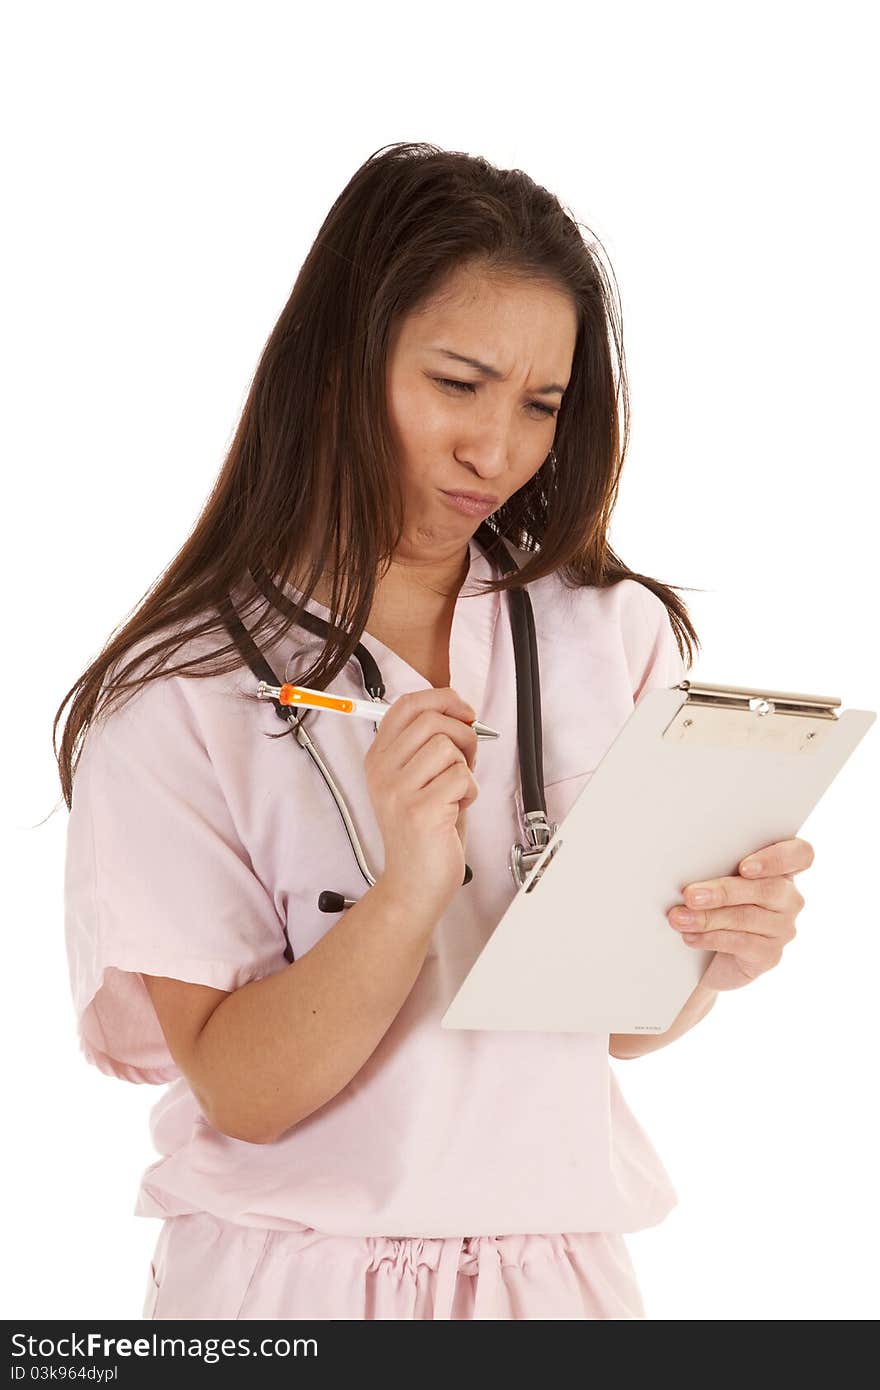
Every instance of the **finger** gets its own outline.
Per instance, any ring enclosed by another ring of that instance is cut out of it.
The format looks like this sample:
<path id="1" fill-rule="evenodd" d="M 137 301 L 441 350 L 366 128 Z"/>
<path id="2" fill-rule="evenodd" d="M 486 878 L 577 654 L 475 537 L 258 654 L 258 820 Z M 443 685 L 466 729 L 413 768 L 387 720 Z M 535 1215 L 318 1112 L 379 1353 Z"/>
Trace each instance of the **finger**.
<path id="1" fill-rule="evenodd" d="M 476 735 L 459 720 L 428 713 L 421 720 L 417 720 L 399 737 L 398 744 L 400 773 L 416 773 L 424 779 L 419 783 L 420 787 L 425 785 L 425 779 L 430 780 L 438 770 L 451 765 L 452 761 L 462 761 L 473 773 L 472 758 L 473 752 L 468 740 L 476 740 Z"/>
<path id="2" fill-rule="evenodd" d="M 813 846 L 805 840 L 798 837 L 771 844 L 752 852 L 740 862 L 739 873 L 746 878 L 756 878 L 768 876 L 783 876 L 790 877 L 811 867 L 815 857 Z"/>
<path id="3" fill-rule="evenodd" d="M 706 912 L 691 913 L 691 922 L 683 921 L 679 910 L 673 909 L 668 915 L 669 923 L 684 936 L 691 934 L 707 936 L 719 930 L 742 934 L 758 935 L 772 940 L 786 942 L 794 938 L 796 930 L 794 924 L 794 913 L 783 913 L 749 904 L 742 904 Z"/>
<path id="4" fill-rule="evenodd" d="M 698 913 L 710 912 L 720 908 L 733 907 L 742 904 L 752 904 L 777 912 L 798 912 L 804 905 L 805 899 L 794 886 L 790 874 L 756 879 L 745 879 L 738 876 L 728 877 L 687 885 L 682 893 L 683 902 L 687 909 Z"/>
<path id="5" fill-rule="evenodd" d="M 378 748 L 383 748 L 424 711 L 432 710 L 461 721 L 466 720 L 473 712 L 473 719 L 478 716 L 455 690 L 450 687 L 442 688 L 431 688 L 424 690 L 408 692 L 398 697 L 389 704 L 388 711 L 379 722 L 379 730 L 373 742 Z"/>

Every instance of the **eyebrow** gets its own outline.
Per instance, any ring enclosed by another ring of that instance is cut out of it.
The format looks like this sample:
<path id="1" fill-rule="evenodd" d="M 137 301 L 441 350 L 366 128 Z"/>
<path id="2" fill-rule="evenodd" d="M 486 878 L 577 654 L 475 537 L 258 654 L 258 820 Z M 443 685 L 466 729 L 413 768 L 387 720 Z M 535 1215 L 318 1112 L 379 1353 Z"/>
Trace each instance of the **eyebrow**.
<path id="1" fill-rule="evenodd" d="M 501 371 L 477 360 L 445 348 L 433 347 L 428 349 L 472 367 L 491 379 L 497 380 L 503 378 Z M 565 388 L 554 383 L 539 387 L 534 389 L 534 394 L 557 394 L 563 397 Z"/>

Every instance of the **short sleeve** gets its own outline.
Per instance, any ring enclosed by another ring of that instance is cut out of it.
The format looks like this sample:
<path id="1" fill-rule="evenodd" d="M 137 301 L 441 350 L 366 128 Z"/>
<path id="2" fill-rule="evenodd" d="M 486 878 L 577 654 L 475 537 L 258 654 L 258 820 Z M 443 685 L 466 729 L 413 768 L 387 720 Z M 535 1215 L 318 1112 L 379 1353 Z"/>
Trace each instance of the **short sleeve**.
<path id="1" fill-rule="evenodd" d="M 630 581 L 638 590 L 627 627 L 627 648 L 633 680 L 633 699 L 635 705 L 650 688 L 668 688 L 678 684 L 687 674 L 690 668 L 680 653 L 668 608 L 655 592 L 637 581 Z"/>
<path id="2" fill-rule="evenodd" d="M 181 676 L 164 676 L 147 684 L 88 728 L 77 765 L 67 831 L 64 878 L 66 947 L 79 1044 L 87 1060 L 104 1073 L 134 1082 L 161 1084 L 180 1077 L 140 973 L 170 977 L 232 991 L 285 965 L 285 928 L 238 835 Z"/>

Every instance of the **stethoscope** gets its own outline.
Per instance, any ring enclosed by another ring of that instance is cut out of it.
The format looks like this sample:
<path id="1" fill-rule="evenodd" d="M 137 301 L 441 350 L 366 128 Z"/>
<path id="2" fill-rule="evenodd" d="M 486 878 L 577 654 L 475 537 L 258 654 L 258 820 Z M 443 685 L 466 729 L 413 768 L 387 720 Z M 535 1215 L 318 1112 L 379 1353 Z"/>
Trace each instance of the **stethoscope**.
<path id="1" fill-rule="evenodd" d="M 512 845 L 507 863 L 518 890 L 559 827 L 548 822 L 543 783 L 543 758 L 539 668 L 533 610 L 527 588 L 505 590 L 514 649 L 517 702 L 517 736 L 523 811 L 522 823 L 527 843 L 517 841 Z M 285 705 L 274 699 L 270 700 L 278 717 L 290 725 L 296 738 L 318 768 L 338 808 L 360 871 L 370 888 L 376 883 L 345 799 L 326 762 L 302 723 L 310 709 Z M 221 607 L 222 618 L 257 680 L 278 689 L 282 683 L 258 649 L 229 599 Z M 518 566 L 500 536 L 483 521 L 473 537 L 491 562 L 497 562 L 506 574 Z M 359 642 L 353 653 L 361 669 L 363 687 L 369 699 L 384 700 L 385 688 L 379 667 L 370 652 Z M 258 565 L 249 572 L 264 596 L 287 617 L 295 615 L 295 607 L 290 599 Z M 326 889 L 319 894 L 317 905 L 321 912 L 339 912 L 353 905 L 357 900 Z M 331 627 L 325 620 L 306 610 L 299 615 L 296 623 L 316 635 L 326 637 Z M 466 864 L 463 885 L 473 880 L 473 870 Z M 542 867 L 525 891 L 531 891 L 543 871 Z M 291 962 L 294 958 L 289 943 L 284 955 Z"/>

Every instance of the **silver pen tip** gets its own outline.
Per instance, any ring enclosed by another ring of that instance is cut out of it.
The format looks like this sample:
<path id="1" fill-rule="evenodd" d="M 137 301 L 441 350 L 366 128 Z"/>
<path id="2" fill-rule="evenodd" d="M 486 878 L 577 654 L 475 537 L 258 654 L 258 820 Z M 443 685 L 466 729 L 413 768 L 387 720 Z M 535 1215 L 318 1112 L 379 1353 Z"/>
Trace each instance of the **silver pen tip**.
<path id="1" fill-rule="evenodd" d="M 471 724 L 479 738 L 490 738 L 494 739 L 500 737 L 500 732 L 479 721 L 475 721 Z"/>

